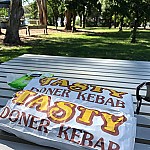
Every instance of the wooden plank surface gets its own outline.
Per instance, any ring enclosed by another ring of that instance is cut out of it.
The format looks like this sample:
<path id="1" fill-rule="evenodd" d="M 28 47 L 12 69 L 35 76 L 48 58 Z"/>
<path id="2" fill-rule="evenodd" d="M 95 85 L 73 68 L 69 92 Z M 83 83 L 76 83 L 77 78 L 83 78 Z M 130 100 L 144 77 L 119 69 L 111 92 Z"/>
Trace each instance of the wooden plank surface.
<path id="1" fill-rule="evenodd" d="M 135 94 L 136 88 L 141 82 L 149 81 L 150 77 L 150 62 L 140 61 L 115 60 L 109 59 L 102 59 L 84 58 L 66 57 L 54 56 L 38 55 L 34 55 L 26 54 L 4 63 L 0 65 L 0 105 L 2 106 L 6 104 L 6 103 L 11 97 L 16 90 L 10 88 L 7 84 L 7 77 L 12 74 L 14 75 L 21 76 L 31 71 L 48 72 L 53 73 L 57 77 L 65 78 L 76 81 L 85 82 L 102 86 L 102 87 L 111 88 L 117 90 L 131 93 L 133 95 L 134 107 L 136 110 L 136 101 Z M 149 150 L 150 148 L 150 103 L 143 101 L 140 115 L 135 115 L 137 118 L 137 134 L 136 139 L 135 150 L 141 150 L 141 148 L 144 150 Z M 145 94 L 145 90 L 144 88 L 140 94 Z M 4 135 L 2 132 L 0 135 Z M 9 138 L 10 141 L 13 138 Z M 5 136 L 7 137 L 7 133 Z"/>

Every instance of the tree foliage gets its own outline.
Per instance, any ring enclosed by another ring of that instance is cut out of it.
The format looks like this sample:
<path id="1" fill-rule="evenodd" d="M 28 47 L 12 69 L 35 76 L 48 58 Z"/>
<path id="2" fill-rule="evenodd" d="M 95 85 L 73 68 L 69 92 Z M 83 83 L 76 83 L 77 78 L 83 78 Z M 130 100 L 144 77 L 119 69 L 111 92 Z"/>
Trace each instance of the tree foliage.
<path id="1" fill-rule="evenodd" d="M 26 6 L 26 10 L 31 14 L 30 17 L 33 18 L 39 18 L 41 24 L 47 24 L 47 19 L 50 24 L 55 24 L 57 29 L 58 23 L 57 25 L 58 18 L 61 18 L 61 26 L 64 26 L 65 22 L 65 29 L 75 31 L 75 24 L 76 16 L 78 15 L 80 19 L 80 26 L 84 28 L 86 25 L 91 26 L 105 25 L 111 28 L 112 26 L 117 27 L 119 26 L 119 30 L 122 31 L 124 26 L 130 26 L 132 30 L 131 31 L 131 42 L 136 42 L 136 33 L 139 25 L 143 24 L 144 28 L 146 28 L 146 23 L 150 21 L 150 0 L 81 0 L 83 1 L 77 0 L 34 0 L 30 5 L 30 11 Z M 4 43 L 20 43 L 19 32 L 20 19 L 23 14 L 22 4 L 21 0 L 11 0 L 10 11 L 10 17 L 9 22 L 4 41 Z M 25 0 L 23 1 L 29 1 Z"/>
<path id="2" fill-rule="evenodd" d="M 103 20 L 103 23 L 110 28 L 111 28 L 113 24 L 114 27 L 120 26 L 119 27 L 120 32 L 123 28 L 123 26 L 128 26 L 133 23 L 135 19 L 133 18 L 139 18 L 138 22 L 139 24 L 143 23 L 145 25 L 150 19 L 149 15 L 150 11 L 149 6 L 149 0 L 81 0 L 83 1 L 77 0 L 47 0 L 48 2 L 48 11 L 50 11 L 49 15 L 55 19 L 53 19 L 55 23 L 54 23 L 57 27 L 57 23 L 58 17 L 60 17 L 62 26 L 63 26 L 63 20 L 65 16 L 66 18 L 66 24 L 65 28 L 70 30 L 74 25 L 74 21 L 77 15 L 79 16 L 80 20 L 80 25 L 81 27 L 85 27 L 86 25 L 93 26 L 97 26 L 101 24 L 101 20 Z M 139 17 L 134 16 L 138 10 L 138 13 Z"/>
<path id="3" fill-rule="evenodd" d="M 53 13 L 53 14 L 55 21 L 55 25 L 57 29 L 58 24 L 59 23 L 57 23 L 60 12 L 59 13 L 59 8 L 61 5 L 62 0 L 48 0 L 48 5 L 50 6 Z"/>

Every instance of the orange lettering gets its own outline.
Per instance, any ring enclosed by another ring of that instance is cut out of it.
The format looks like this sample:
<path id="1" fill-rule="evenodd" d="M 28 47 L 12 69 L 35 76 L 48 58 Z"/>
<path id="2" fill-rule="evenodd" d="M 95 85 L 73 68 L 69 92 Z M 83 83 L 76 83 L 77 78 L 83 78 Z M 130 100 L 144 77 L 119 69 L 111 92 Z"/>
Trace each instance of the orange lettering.
<path id="1" fill-rule="evenodd" d="M 18 104 L 19 105 L 23 105 L 27 99 L 31 96 L 33 96 L 37 95 L 37 93 L 30 91 L 26 90 L 24 91 L 20 91 L 16 93 L 15 98 L 13 98 L 12 102 Z"/>
<path id="2" fill-rule="evenodd" d="M 54 78 L 46 77 L 41 79 L 40 78 L 39 83 L 42 85 L 40 86 L 49 85 L 52 80 L 57 80 L 59 78 Z"/>
<path id="3" fill-rule="evenodd" d="M 36 97 L 35 97 L 28 102 L 27 102 L 25 106 L 31 108 L 35 107 L 36 105 L 36 110 L 39 111 L 43 112 L 47 112 L 48 108 L 50 105 L 50 103 L 51 97 L 46 95 L 40 95 Z"/>
<path id="4" fill-rule="evenodd" d="M 84 91 L 88 89 L 88 85 L 87 84 L 79 83 L 74 83 L 68 87 L 69 89 L 73 91 L 78 92 Z"/>
<path id="5" fill-rule="evenodd" d="M 61 86 L 66 87 L 69 85 L 69 81 L 67 80 L 62 79 L 57 81 L 56 81 L 52 83 L 51 82 L 51 86 L 56 86 L 57 85 Z"/>
<path id="6" fill-rule="evenodd" d="M 119 135 L 119 129 L 118 131 L 119 126 L 123 124 L 127 119 L 125 116 L 115 116 L 115 115 L 104 112 L 101 112 L 101 116 L 104 122 L 104 123 L 101 127 L 101 129 L 105 132 L 115 136 Z"/>
<path id="7" fill-rule="evenodd" d="M 90 85 L 93 87 L 90 91 L 94 92 L 101 93 L 103 92 L 103 88 L 99 86 L 94 85 Z"/>
<path id="8" fill-rule="evenodd" d="M 111 96 L 119 98 L 123 98 L 123 95 L 128 94 L 124 92 L 119 92 L 115 90 L 110 89 L 106 89 L 109 90 L 111 92 L 110 95 Z"/>
<path id="9" fill-rule="evenodd" d="M 93 124 L 93 117 L 95 116 L 99 116 L 100 114 L 100 112 L 96 110 L 90 109 L 85 108 L 81 106 L 79 106 L 77 107 L 80 112 L 81 110 L 81 114 L 77 117 L 76 121 L 79 123 L 90 126 L 91 125 Z"/>
<path id="10" fill-rule="evenodd" d="M 76 106 L 75 104 L 67 102 L 58 101 L 57 103 L 56 101 L 52 107 L 51 106 L 47 114 L 48 118 L 53 122 L 58 124 L 60 123 L 67 122 L 73 118 L 75 114 L 75 110 Z"/>

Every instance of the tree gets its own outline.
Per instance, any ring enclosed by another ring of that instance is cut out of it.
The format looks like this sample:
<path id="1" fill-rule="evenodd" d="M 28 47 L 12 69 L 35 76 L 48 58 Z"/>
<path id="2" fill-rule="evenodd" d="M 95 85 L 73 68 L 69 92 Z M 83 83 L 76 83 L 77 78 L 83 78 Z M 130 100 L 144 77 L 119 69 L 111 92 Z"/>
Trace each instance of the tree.
<path id="1" fill-rule="evenodd" d="M 38 10 L 39 14 L 39 18 L 40 24 L 45 25 L 47 25 L 47 0 L 36 0 L 37 2 Z"/>
<path id="2" fill-rule="evenodd" d="M 1 8 L 0 11 L 0 17 L 6 16 L 5 17 L 9 14 L 6 13 L 6 8 Z M 1 30 L 1 26 L 0 29 L 0 35 L 3 34 Z M 2 19 L 1 22 L 3 21 Z"/>
<path id="3" fill-rule="evenodd" d="M 143 7 L 142 9 L 143 0 L 130 0 L 131 4 L 130 2 L 130 7 L 131 17 L 133 21 L 132 20 L 133 24 L 133 29 L 131 31 L 131 43 L 136 43 L 137 30 L 140 20 L 140 19 L 142 16 L 142 11 Z"/>
<path id="4" fill-rule="evenodd" d="M 65 5 L 63 1 L 64 0 L 61 0 L 61 3 L 58 9 L 60 14 L 61 22 L 61 27 L 64 27 L 64 15 L 65 9 Z"/>
<path id="5" fill-rule="evenodd" d="M 38 10 L 36 1 L 35 1 L 29 5 L 31 10 L 30 9 L 31 13 L 30 11 L 31 16 L 30 17 L 34 19 L 36 19 L 38 14 Z"/>
<path id="6" fill-rule="evenodd" d="M 87 21 L 86 26 L 94 26 L 94 27 L 98 26 L 99 20 L 101 13 L 101 3 L 98 1 L 91 1 L 87 6 L 87 14 L 86 19 L 87 17 L 86 21 L 86 23 Z"/>
<path id="7" fill-rule="evenodd" d="M 24 6 L 24 12 L 26 17 L 28 18 L 37 19 L 38 13 L 37 2 L 35 1 L 32 2 Z"/>
<path id="8" fill-rule="evenodd" d="M 77 9 L 76 9 L 78 14 L 80 18 L 80 26 L 84 28 L 85 28 L 85 27 L 88 22 L 89 26 L 90 24 L 91 23 L 86 21 L 93 20 L 94 17 L 94 22 L 96 23 L 94 23 L 97 27 L 98 19 L 99 15 L 100 17 L 101 11 L 101 4 L 99 0 L 83 0 L 81 1 L 77 1 Z"/>
<path id="9" fill-rule="evenodd" d="M 78 0 L 65 0 L 65 8 L 66 6 L 65 15 L 66 19 L 65 28 L 67 30 L 72 30 L 73 29 L 74 30 L 75 29 L 75 25 L 76 11 L 78 4 Z M 71 25 L 72 19 L 73 21 L 73 28 Z"/>
<path id="10" fill-rule="evenodd" d="M 142 20 L 144 28 L 145 30 L 146 28 L 147 21 L 148 22 L 150 22 L 150 14 L 149 16 L 150 12 L 150 0 L 145 0 L 142 4 L 142 9 L 143 7 L 142 12 Z"/>
<path id="11" fill-rule="evenodd" d="M 66 28 L 67 30 L 71 30 L 71 28 L 75 29 L 75 19 L 77 14 L 79 14 L 80 18 L 81 21 L 80 21 L 80 25 L 82 24 L 83 26 L 83 28 L 85 28 L 86 22 L 86 17 L 89 16 L 87 15 L 92 13 L 92 11 L 91 11 L 93 7 L 97 5 L 97 6 L 101 6 L 97 3 L 99 1 L 97 0 L 81 0 L 83 1 L 77 0 L 67 0 L 65 1 L 66 7 L 65 15 L 66 17 Z M 73 21 L 73 27 L 71 27 L 71 21 Z M 83 21 L 83 25 L 81 22 L 82 21 Z"/>
<path id="12" fill-rule="evenodd" d="M 5 44 L 16 45 L 21 44 L 21 41 L 19 35 L 20 20 L 24 13 L 22 5 L 22 1 L 20 0 L 11 0 L 10 3 L 10 18 L 8 23 L 8 27 L 7 28 L 5 37 L 3 41 Z"/>
<path id="13" fill-rule="evenodd" d="M 59 0 L 49 0 L 48 3 L 52 10 L 54 16 L 56 29 L 57 29 L 58 23 L 57 23 L 59 15 L 59 6 L 61 5 L 61 1 Z"/>
<path id="14" fill-rule="evenodd" d="M 124 22 L 124 18 L 127 17 L 129 17 L 129 4 L 127 0 L 115 0 L 116 4 L 117 8 L 116 6 L 116 11 L 118 15 L 119 21 L 120 22 L 119 31 L 122 31 L 123 26 Z"/>
<path id="15" fill-rule="evenodd" d="M 112 17 L 114 13 L 113 11 L 113 7 L 114 5 L 113 0 L 101 0 L 102 7 L 102 11 L 103 17 L 107 23 L 107 25 L 109 28 L 110 30 L 112 23 Z"/>

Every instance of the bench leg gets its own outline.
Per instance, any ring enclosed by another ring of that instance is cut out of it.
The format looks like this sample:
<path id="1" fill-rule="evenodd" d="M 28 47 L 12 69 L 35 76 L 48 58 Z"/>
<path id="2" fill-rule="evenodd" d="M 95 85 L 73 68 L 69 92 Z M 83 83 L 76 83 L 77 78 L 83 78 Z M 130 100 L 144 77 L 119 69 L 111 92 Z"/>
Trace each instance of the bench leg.
<path id="1" fill-rule="evenodd" d="M 30 37 L 30 29 L 28 27 L 28 33 Z"/>
<path id="2" fill-rule="evenodd" d="M 48 34 L 47 29 L 44 29 L 44 34 Z"/>
<path id="3" fill-rule="evenodd" d="M 44 30 L 44 34 L 48 34 L 47 29 L 47 25 L 46 28 Z"/>
<path id="4" fill-rule="evenodd" d="M 28 33 L 28 29 L 26 27 L 26 36 Z"/>
<path id="5" fill-rule="evenodd" d="M 47 29 L 47 25 L 46 28 L 46 34 L 48 34 Z"/>

